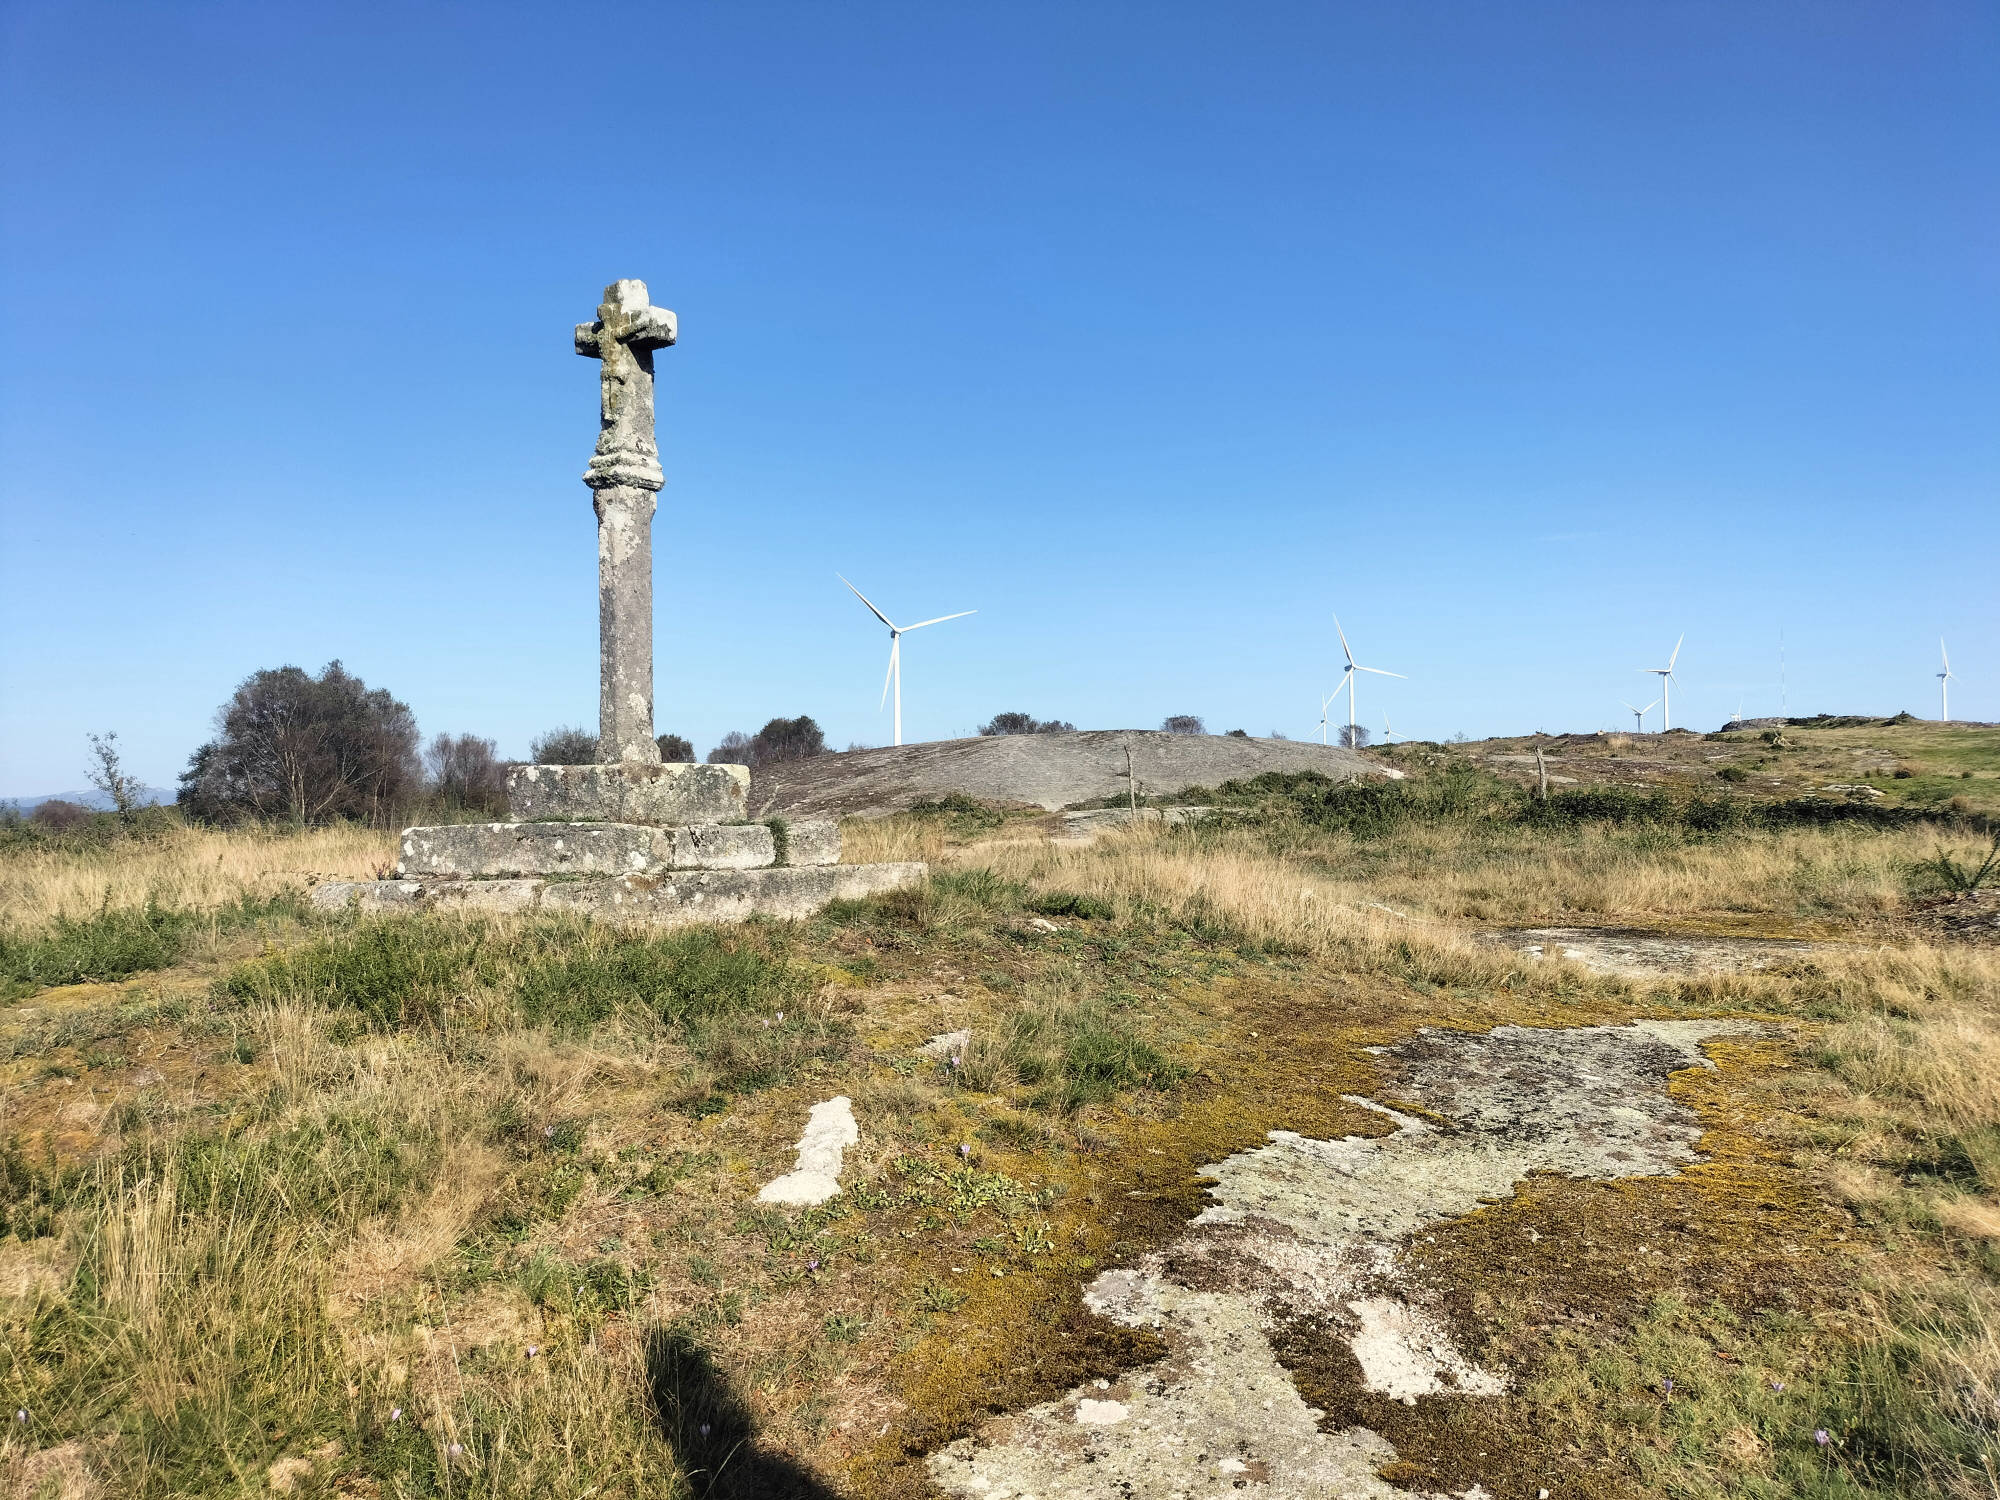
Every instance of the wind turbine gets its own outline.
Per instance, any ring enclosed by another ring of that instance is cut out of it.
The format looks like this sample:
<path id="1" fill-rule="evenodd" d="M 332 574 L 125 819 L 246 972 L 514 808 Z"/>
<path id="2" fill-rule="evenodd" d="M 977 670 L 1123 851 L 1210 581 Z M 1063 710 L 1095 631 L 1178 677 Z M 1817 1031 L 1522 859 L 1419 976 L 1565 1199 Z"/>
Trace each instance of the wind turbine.
<path id="1" fill-rule="evenodd" d="M 1630 704 L 1621 700 L 1625 708 L 1635 714 L 1635 733 L 1643 733 L 1643 717 L 1653 707 L 1658 705 L 1662 701 L 1657 699 L 1642 708 Z"/>
<path id="2" fill-rule="evenodd" d="M 1346 689 L 1349 699 L 1349 748 L 1355 748 L 1356 734 L 1355 686 L 1359 673 L 1366 672 L 1407 680 L 1406 675 L 1360 665 L 1355 660 L 1336 615 L 1334 615 L 1337 630 L 1346 660 L 1342 686 Z M 1337 687 L 1335 696 L 1341 691 Z"/>
<path id="3" fill-rule="evenodd" d="M 1393 743 L 1393 733 L 1390 718 L 1385 711 L 1384 744 Z"/>
<path id="4" fill-rule="evenodd" d="M 1327 733 L 1328 713 L 1331 703 L 1337 700 L 1340 695 L 1341 689 L 1337 688 L 1332 694 L 1323 697 L 1320 725 L 1323 745 L 1328 744 Z"/>
<path id="5" fill-rule="evenodd" d="M 908 631 L 972 614 L 978 611 L 965 611 L 900 627 L 896 625 L 842 575 L 835 574 L 890 631 L 892 644 L 881 703 L 887 703 L 892 684 L 895 696 L 894 721 L 894 745 L 902 746 L 900 655 L 900 636 Z"/>
<path id="6" fill-rule="evenodd" d="M 1684 632 L 1677 642 L 1666 667 L 1654 669 L 1639 669 L 1662 677 L 1662 695 L 1660 701 L 1662 708 L 1662 733 L 1670 729 L 1670 686 L 1674 679 L 1674 667 L 1685 636 Z"/>
<path id="7" fill-rule="evenodd" d="M 1941 704 L 1941 714 L 1944 722 L 1949 724 L 1948 693 L 1948 684 L 1953 676 L 1950 670 L 1945 644 L 1941 637 L 1940 646 L 1943 670 L 1936 674 L 1940 682 Z"/>

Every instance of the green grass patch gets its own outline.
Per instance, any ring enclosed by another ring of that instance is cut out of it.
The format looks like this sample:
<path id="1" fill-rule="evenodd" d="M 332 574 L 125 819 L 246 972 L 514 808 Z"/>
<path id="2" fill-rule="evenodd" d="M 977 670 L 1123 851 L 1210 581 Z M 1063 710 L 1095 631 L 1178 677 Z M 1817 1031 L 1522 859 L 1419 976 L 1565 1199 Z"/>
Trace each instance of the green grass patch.
<path id="1" fill-rule="evenodd" d="M 0 930 L 0 1000 L 16 999 L 48 987 L 122 980 L 135 974 L 171 967 L 182 959 L 202 934 L 242 930 L 272 919 L 303 916 L 305 910 L 297 894 L 286 894 L 263 899 L 245 897 L 227 906 L 201 911 L 166 907 L 151 899 L 144 907 L 103 907 L 86 918 L 59 916 L 40 931 L 23 934 Z"/>
<path id="2" fill-rule="evenodd" d="M 1008 1014 L 995 1034 L 974 1037 L 950 1076 L 963 1087 L 982 1093 L 994 1093 L 1010 1087 L 1023 1088 L 1030 1107 L 1063 1116 L 1132 1088 L 1170 1089 L 1184 1076 L 1185 1069 L 1154 1047 L 1105 999 L 1054 986 L 1031 989 L 1026 1005 Z"/>

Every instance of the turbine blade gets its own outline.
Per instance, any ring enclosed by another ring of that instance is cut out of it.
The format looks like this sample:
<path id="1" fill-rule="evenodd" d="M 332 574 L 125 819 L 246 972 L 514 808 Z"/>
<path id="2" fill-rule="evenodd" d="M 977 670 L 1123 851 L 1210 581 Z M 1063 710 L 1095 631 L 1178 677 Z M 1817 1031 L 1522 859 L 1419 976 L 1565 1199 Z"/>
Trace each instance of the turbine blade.
<path id="1" fill-rule="evenodd" d="M 889 658 L 889 664 L 886 672 L 881 699 L 878 705 L 878 711 L 886 705 L 891 682 L 896 670 L 900 643 L 899 636 L 892 636 L 892 648 Z"/>
<path id="2" fill-rule="evenodd" d="M 1368 667 L 1357 667 L 1356 670 L 1408 680 L 1406 675 Z"/>
<path id="3" fill-rule="evenodd" d="M 1354 660 L 1336 613 L 1334 617 L 1337 630 L 1350 670 L 1354 667 Z"/>
<path id="4" fill-rule="evenodd" d="M 1946 674 L 1950 672 L 1948 656 L 1943 639 L 1941 637 L 1940 642 L 1941 657 Z"/>
<path id="5" fill-rule="evenodd" d="M 835 574 L 855 595 L 882 623 L 893 631 L 897 628 L 872 602 L 841 575 Z"/>
<path id="6" fill-rule="evenodd" d="M 1685 636 L 1684 632 L 1678 640 L 1669 660 L 1669 669 L 1672 668 L 1677 660 L 1678 653 L 1684 642 Z"/>
<path id="7" fill-rule="evenodd" d="M 904 632 L 932 624 L 939 623 L 952 619 L 964 617 L 979 612 L 975 610 L 961 612 L 920 622 L 907 627 L 902 627 Z"/>

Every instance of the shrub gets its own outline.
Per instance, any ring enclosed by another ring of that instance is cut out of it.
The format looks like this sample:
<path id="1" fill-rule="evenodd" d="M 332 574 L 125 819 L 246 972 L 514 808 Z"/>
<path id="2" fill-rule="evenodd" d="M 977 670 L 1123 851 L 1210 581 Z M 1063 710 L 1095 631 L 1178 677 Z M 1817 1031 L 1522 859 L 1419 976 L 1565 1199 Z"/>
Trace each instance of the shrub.
<path id="1" fill-rule="evenodd" d="M 986 737 L 1063 732 L 1074 732 L 1075 724 L 1057 719 L 1037 720 L 1030 714 L 1019 712 L 1003 712 L 996 715 L 985 724 L 979 727 L 977 733 Z"/>
<path id="2" fill-rule="evenodd" d="M 1169 733 L 1191 735 L 1202 735 L 1206 733 L 1204 721 L 1201 716 L 1189 714 L 1170 715 L 1161 723 L 1161 731 Z"/>
<path id="3" fill-rule="evenodd" d="M 598 754 L 598 737 L 579 727 L 560 726 L 531 741 L 531 755 L 534 763 L 544 765 L 578 765 L 595 764 Z"/>
<path id="4" fill-rule="evenodd" d="M 382 689 L 371 690 L 335 660 L 316 678 L 293 666 L 256 672 L 246 679 L 217 714 L 217 738 L 197 749 L 180 781 L 179 804 L 197 819 L 228 823 L 252 816 L 307 824 L 356 819 L 381 825 L 393 822 L 414 802 L 421 788 L 416 722 L 409 708 Z"/>
<path id="5" fill-rule="evenodd" d="M 52 798 L 37 805 L 30 814 L 31 822 L 57 833 L 67 833 L 89 821 L 93 811 L 84 805 L 58 798 Z"/>
<path id="6" fill-rule="evenodd" d="M 692 744 L 687 738 L 676 734 L 667 733 L 657 736 L 656 742 L 662 762 L 671 764 L 692 763 L 696 759 Z"/>
<path id="7" fill-rule="evenodd" d="M 1351 750 L 1365 748 L 1371 741 L 1371 731 L 1364 725 L 1344 725 L 1339 728 L 1337 742 L 1340 746 Z"/>
<path id="8" fill-rule="evenodd" d="M 740 731 L 730 731 L 708 756 L 709 764 L 744 764 L 754 769 L 761 766 L 814 757 L 827 752 L 823 731 L 810 716 L 802 715 L 794 719 L 772 718 L 753 736 L 747 736 Z"/>

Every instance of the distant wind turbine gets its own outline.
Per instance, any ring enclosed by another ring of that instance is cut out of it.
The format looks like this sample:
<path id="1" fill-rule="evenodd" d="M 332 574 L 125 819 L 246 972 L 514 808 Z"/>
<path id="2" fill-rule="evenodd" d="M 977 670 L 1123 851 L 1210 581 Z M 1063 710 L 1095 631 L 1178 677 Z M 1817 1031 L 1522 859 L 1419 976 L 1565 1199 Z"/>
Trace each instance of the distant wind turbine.
<path id="1" fill-rule="evenodd" d="M 1385 717 L 1384 740 L 1385 744 L 1393 742 L 1393 733 L 1390 718 L 1385 712 Z"/>
<path id="2" fill-rule="evenodd" d="M 1661 699 L 1657 699 L 1641 708 L 1622 701 L 1626 709 L 1634 713 L 1635 717 L 1635 733 L 1643 733 L 1643 719 L 1645 714 L 1660 703 Z"/>
<path id="3" fill-rule="evenodd" d="M 1331 704 L 1339 698 L 1341 690 L 1337 688 L 1332 694 L 1323 697 L 1320 725 L 1323 746 L 1328 743 L 1327 731 L 1328 713 Z"/>
<path id="4" fill-rule="evenodd" d="M 1405 675 L 1371 667 L 1362 666 L 1356 662 L 1336 614 L 1335 618 L 1336 629 L 1341 641 L 1346 661 L 1342 684 L 1349 698 L 1349 748 L 1355 748 L 1356 707 L 1355 702 L 1355 685 L 1360 673 L 1365 672 L 1407 680 Z M 1336 697 L 1341 689 L 1336 688 Z"/>
<path id="5" fill-rule="evenodd" d="M 1949 723 L 1948 692 L 1949 681 L 1953 679 L 1944 641 L 1940 638 L 1940 649 L 1943 666 L 1943 670 L 1936 674 L 1940 682 L 1941 702 L 1941 714 L 1944 722 Z"/>
<path id="6" fill-rule="evenodd" d="M 900 627 L 896 625 L 842 575 L 835 575 L 889 630 L 891 635 L 891 649 L 881 702 L 886 703 L 893 685 L 895 698 L 893 744 L 902 746 L 902 711 L 900 665 L 900 636 L 908 631 L 972 614 L 978 611 L 965 611 Z"/>
<path id="7" fill-rule="evenodd" d="M 1684 632 L 1677 642 L 1666 667 L 1653 669 L 1639 669 L 1662 677 L 1662 693 L 1660 701 L 1662 708 L 1662 733 L 1670 729 L 1670 686 L 1675 679 L 1673 674 L 1679 651 L 1685 638 Z"/>

